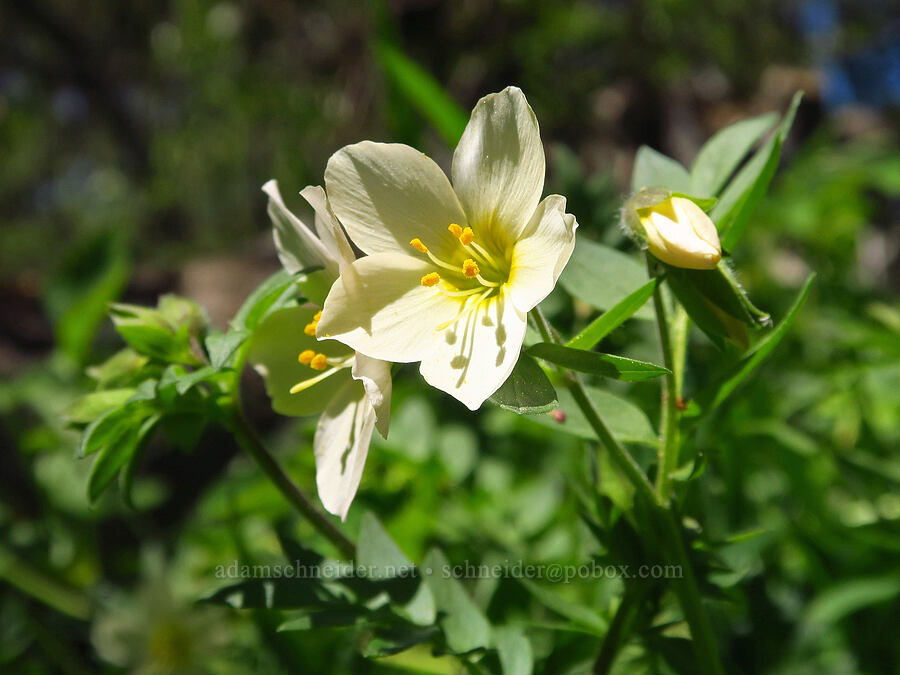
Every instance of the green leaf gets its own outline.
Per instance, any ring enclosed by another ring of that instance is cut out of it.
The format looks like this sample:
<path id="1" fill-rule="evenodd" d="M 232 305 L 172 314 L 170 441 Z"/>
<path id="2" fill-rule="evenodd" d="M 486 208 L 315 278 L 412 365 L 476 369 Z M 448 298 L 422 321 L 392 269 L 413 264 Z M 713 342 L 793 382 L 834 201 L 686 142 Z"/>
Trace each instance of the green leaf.
<path id="1" fill-rule="evenodd" d="M 394 47 L 382 41 L 376 48 L 378 60 L 387 77 L 410 103 L 415 108 L 428 120 L 451 148 L 457 144 L 470 117 L 445 91 L 437 81 L 425 70 Z"/>
<path id="2" fill-rule="evenodd" d="M 110 315 L 118 332 L 129 345 L 138 352 L 147 356 L 171 363 L 201 364 L 191 352 L 190 335 L 190 326 L 185 323 L 176 329 L 159 310 L 139 306 L 114 303 L 110 307 Z"/>
<path id="3" fill-rule="evenodd" d="M 829 626 L 864 608 L 889 602 L 900 594 L 900 576 L 892 574 L 886 576 L 853 579 L 836 584 L 820 594 L 808 605 L 803 622 L 808 626 Z"/>
<path id="4" fill-rule="evenodd" d="M 237 331 L 244 330 L 253 330 L 271 312 L 281 308 L 297 297 L 295 278 L 282 269 L 267 279 L 251 293 L 242 305 L 231 322 L 232 329 Z"/>
<path id="5" fill-rule="evenodd" d="M 529 592 L 539 602 L 549 609 L 577 624 L 592 633 L 601 636 L 605 635 L 607 628 L 607 622 L 593 609 L 567 600 L 526 578 L 517 579 Z"/>
<path id="6" fill-rule="evenodd" d="M 92 422 L 103 414 L 115 408 L 121 407 L 135 392 L 135 388 L 121 388 L 97 391 L 90 393 L 76 400 L 63 413 L 70 423 L 85 424 Z"/>
<path id="7" fill-rule="evenodd" d="M 739 121 L 721 130 L 712 136 L 699 151 L 691 168 L 691 190 L 697 194 L 718 195 L 742 160 L 766 131 L 771 128 L 777 119 L 777 113 L 769 113 Z"/>
<path id="8" fill-rule="evenodd" d="M 533 668 L 533 655 L 530 642 L 521 628 L 510 626 L 494 627 L 493 633 L 494 641 L 498 651 L 503 675 L 531 675 Z"/>
<path id="9" fill-rule="evenodd" d="M 367 578 L 375 580 L 384 579 L 399 579 L 406 588 L 386 587 L 387 591 L 395 601 L 399 600 L 398 613 L 418 625 L 429 625 L 434 623 L 436 615 L 434 598 L 428 586 L 412 576 L 413 564 L 403 553 L 394 542 L 373 513 L 366 511 L 362 519 L 357 548 L 357 564 L 366 569 Z M 414 594 L 410 592 L 409 587 L 419 585 Z"/>
<path id="10" fill-rule="evenodd" d="M 137 450 L 140 444 L 149 438 L 149 433 L 159 420 L 159 415 L 153 414 L 143 420 L 137 428 L 131 426 L 127 433 L 103 447 L 94 462 L 88 481 L 88 499 L 90 503 L 94 503 L 108 486 L 123 465 L 130 460 Z"/>
<path id="11" fill-rule="evenodd" d="M 598 317 L 575 337 L 568 342 L 567 346 L 577 349 L 590 350 L 601 341 L 610 333 L 632 316 L 643 306 L 652 295 L 658 283 L 658 279 L 654 278 L 630 294 L 610 309 Z"/>
<path id="12" fill-rule="evenodd" d="M 599 413 L 609 427 L 615 438 L 621 442 L 628 442 L 657 447 L 658 437 L 646 415 L 641 409 L 630 402 L 611 393 L 597 388 L 586 387 L 589 396 L 595 404 Z M 539 415 L 526 418 L 545 426 L 591 440 L 596 440 L 596 435 L 567 389 L 562 387 L 558 390 L 559 398 L 559 409 L 565 418 L 561 423 L 556 417 L 549 415 Z"/>
<path id="13" fill-rule="evenodd" d="M 812 274 L 807 279 L 789 311 L 770 334 L 761 341 L 732 368 L 728 372 L 722 379 L 713 386 L 704 390 L 696 397 L 704 413 L 708 413 L 720 405 L 762 362 L 775 348 L 784 337 L 807 299 L 816 274 Z"/>
<path id="14" fill-rule="evenodd" d="M 633 257 L 580 236 L 576 241 L 576 245 L 572 255 L 560 277 L 559 282 L 568 293 L 599 310 L 606 310 L 614 307 L 636 289 L 648 282 L 646 268 Z M 633 315 L 637 318 L 652 319 L 654 315 L 651 307 L 643 306 Z"/>
<path id="15" fill-rule="evenodd" d="M 770 316 L 754 306 L 738 283 L 725 261 L 721 261 L 715 270 L 696 270 L 664 265 L 669 286 L 695 323 L 719 348 L 723 347 L 722 338 L 729 340 L 741 348 L 746 349 L 749 342 L 747 327 L 759 328 L 770 324 Z"/>
<path id="16" fill-rule="evenodd" d="M 150 413 L 150 409 L 141 403 L 130 403 L 122 407 L 113 408 L 93 421 L 83 432 L 76 456 L 82 458 L 115 443 L 136 426 Z"/>
<path id="17" fill-rule="evenodd" d="M 201 437 L 208 421 L 204 416 L 193 413 L 175 413 L 165 415 L 160 423 L 160 429 L 168 443 L 188 453 L 195 448 Z"/>
<path id="18" fill-rule="evenodd" d="M 519 358 L 510 376 L 504 383 L 490 398 L 492 402 L 505 409 L 510 410 L 518 414 L 536 414 L 549 411 L 556 407 L 557 403 L 556 391 L 544 372 L 534 360 L 523 353 Z"/>
<path id="19" fill-rule="evenodd" d="M 236 609 L 271 609 L 321 608 L 332 602 L 334 598 L 317 579 L 299 578 L 285 578 L 255 578 L 219 589 L 201 600 L 203 602 L 226 605 Z M 244 566 L 249 575 L 254 568 L 261 568 L 271 574 L 274 567 L 284 570 L 284 564 L 268 565 L 252 565 L 236 561 L 231 564 L 239 568 Z"/>
<path id="20" fill-rule="evenodd" d="M 213 368 L 218 369 L 230 365 L 229 361 L 243 342 L 250 336 L 251 332 L 247 330 L 233 330 L 226 333 L 214 333 L 207 336 L 205 342 L 206 350 Z"/>
<path id="21" fill-rule="evenodd" d="M 662 366 L 623 357 L 578 349 L 545 342 L 534 345 L 527 350 L 528 354 L 575 371 L 627 381 L 643 381 L 671 372 Z"/>
<path id="22" fill-rule="evenodd" d="M 451 568 L 441 550 L 434 548 L 428 552 L 421 566 L 425 573 L 425 580 L 433 595 L 437 609 L 441 614 L 439 622 L 450 650 L 456 653 L 464 653 L 480 648 L 485 648 L 490 644 L 491 630 L 490 623 L 465 590 L 460 581 L 447 573 Z"/>
<path id="23" fill-rule="evenodd" d="M 138 379 L 144 379 L 140 377 L 142 369 L 148 364 L 149 359 L 130 348 L 124 348 L 101 363 L 87 368 L 86 373 L 89 377 L 96 381 L 100 387 L 107 388 L 115 386 L 124 386 L 133 384 Z"/>
<path id="24" fill-rule="evenodd" d="M 693 202 L 705 212 L 709 212 L 714 207 L 718 200 L 714 197 L 700 197 L 690 194 L 675 191 L 668 196 L 683 198 Z"/>
<path id="25" fill-rule="evenodd" d="M 749 219 L 765 192 L 777 168 L 782 146 L 791 126 L 803 92 L 798 92 L 794 97 L 781 123 L 772 136 L 753 156 L 721 193 L 719 202 L 710 214 L 719 229 L 724 250 L 732 250 L 742 235 Z"/>
<path id="26" fill-rule="evenodd" d="M 643 188 L 662 188 L 672 191 L 691 192 L 691 177 L 685 168 L 677 161 L 643 144 L 637 151 L 632 176 L 631 187 L 632 191 L 637 191 Z"/>
<path id="27" fill-rule="evenodd" d="M 248 355 L 249 360 L 263 379 L 274 410 L 282 415 L 301 416 L 315 414 L 322 411 L 332 398 L 351 378 L 350 369 L 342 369 L 304 390 L 295 394 L 290 393 L 291 388 L 298 383 L 324 374 L 299 363 L 297 359 L 299 353 L 308 349 L 336 358 L 352 355 L 352 350 L 336 340 L 317 341 L 315 337 L 304 334 L 304 326 L 311 322 L 316 310 L 308 307 L 290 307 L 270 313 L 257 327 L 251 340 Z"/>

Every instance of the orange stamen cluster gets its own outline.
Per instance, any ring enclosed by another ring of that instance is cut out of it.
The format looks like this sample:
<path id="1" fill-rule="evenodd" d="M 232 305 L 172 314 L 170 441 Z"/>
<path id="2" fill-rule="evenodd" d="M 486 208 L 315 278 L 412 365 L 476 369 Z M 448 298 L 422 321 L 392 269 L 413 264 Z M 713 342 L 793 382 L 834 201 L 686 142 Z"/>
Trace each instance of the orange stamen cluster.
<path id="1" fill-rule="evenodd" d="M 454 237 L 459 238 L 463 232 L 463 228 L 459 226 L 459 225 L 455 223 L 448 224 L 448 229 Z"/>
<path id="2" fill-rule="evenodd" d="M 304 334 L 311 336 L 315 336 L 319 320 L 321 319 L 322 312 L 320 309 L 313 317 L 312 321 L 304 326 Z"/>
<path id="3" fill-rule="evenodd" d="M 479 275 L 480 271 L 478 266 L 474 259 L 468 258 L 463 262 L 462 269 L 463 273 L 466 278 L 474 278 Z"/>
<path id="4" fill-rule="evenodd" d="M 303 365 L 308 365 L 316 354 L 315 350 L 307 349 L 298 354 L 298 362 Z"/>
<path id="5" fill-rule="evenodd" d="M 427 253 L 428 249 L 419 238 L 414 238 L 409 242 L 412 247 L 418 251 L 422 253 Z"/>
<path id="6" fill-rule="evenodd" d="M 322 353 L 318 353 L 310 349 L 305 349 L 298 356 L 298 362 L 303 365 L 307 365 L 314 370 L 324 370 L 328 364 L 326 355 Z"/>
<path id="7" fill-rule="evenodd" d="M 427 287 L 432 287 L 436 285 L 440 282 L 440 275 L 436 272 L 431 272 L 421 277 L 421 285 Z"/>

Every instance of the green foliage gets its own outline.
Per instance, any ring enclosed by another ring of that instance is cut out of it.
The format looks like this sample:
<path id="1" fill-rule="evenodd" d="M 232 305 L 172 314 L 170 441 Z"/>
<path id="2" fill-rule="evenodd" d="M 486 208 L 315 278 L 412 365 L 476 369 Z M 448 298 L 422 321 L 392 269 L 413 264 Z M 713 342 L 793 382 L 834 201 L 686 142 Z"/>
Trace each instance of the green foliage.
<path id="1" fill-rule="evenodd" d="M 559 366 L 580 372 L 626 381 L 641 381 L 658 377 L 672 371 L 654 364 L 617 356 L 572 348 L 550 343 L 540 343 L 529 347 L 527 353 Z"/>
<path id="2" fill-rule="evenodd" d="M 533 359 L 526 355 L 521 355 L 510 376 L 498 390 L 491 396 L 490 400 L 503 408 L 519 414 L 537 414 L 546 412 L 556 407 L 557 403 L 556 391 L 541 368 Z"/>

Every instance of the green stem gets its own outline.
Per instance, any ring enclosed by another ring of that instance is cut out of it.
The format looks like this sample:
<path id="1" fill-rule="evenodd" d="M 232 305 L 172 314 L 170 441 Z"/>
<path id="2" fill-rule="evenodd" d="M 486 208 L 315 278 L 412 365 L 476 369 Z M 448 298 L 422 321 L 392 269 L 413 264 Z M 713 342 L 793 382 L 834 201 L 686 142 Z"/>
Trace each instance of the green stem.
<path id="1" fill-rule="evenodd" d="M 616 440 L 607 426 L 600 416 L 589 396 L 580 378 L 574 373 L 570 372 L 566 374 L 573 397 L 601 442 L 637 490 L 652 503 L 657 502 L 653 488 L 643 471 L 627 450 Z M 538 307 L 532 310 L 539 332 L 547 342 L 561 343 Z"/>
<path id="2" fill-rule="evenodd" d="M 593 667 L 593 675 L 606 675 L 610 670 L 618 651 L 631 632 L 633 623 L 649 589 L 649 585 L 631 586 L 626 585 L 623 597 L 603 640 L 600 651 Z"/>
<path id="3" fill-rule="evenodd" d="M 240 445 L 257 463 L 273 484 L 300 514 L 321 534 L 334 544 L 342 554 L 350 558 L 355 557 L 355 545 L 315 505 L 309 496 L 297 486 L 292 481 L 268 452 L 240 409 L 235 407 L 226 425 L 234 435 Z"/>
<path id="4" fill-rule="evenodd" d="M 664 303 L 661 284 L 657 284 L 653 292 L 653 302 L 656 315 L 660 346 L 664 366 L 671 371 L 664 378 L 661 385 L 661 400 L 660 445 L 658 453 L 658 468 L 656 480 L 656 489 L 660 501 L 664 502 L 668 501 L 671 490 L 670 474 L 677 468 L 679 449 L 679 415 L 678 402 L 679 390 L 676 377 L 676 367 L 673 357 L 672 342 L 670 338 L 669 326 Z M 654 275 L 653 265 L 648 253 L 647 258 L 648 274 Z"/>
<path id="5" fill-rule="evenodd" d="M 573 373 L 568 373 L 572 394 L 582 412 L 601 442 L 652 510 L 658 517 L 654 518 L 660 530 L 659 536 L 665 543 L 665 551 L 682 569 L 683 579 L 674 589 L 691 630 L 693 645 L 700 672 L 710 675 L 722 675 L 724 671 L 719 660 L 717 644 L 709 619 L 702 605 L 699 588 L 681 535 L 681 531 L 667 500 L 662 502 L 638 464 L 623 446 L 616 440 L 600 417 L 580 379 Z M 542 337 L 549 342 L 559 342 L 548 322 L 539 309 L 535 308 L 532 312 Z"/>
<path id="6" fill-rule="evenodd" d="M 697 659 L 699 670 L 710 675 L 723 675 L 724 671 L 719 657 L 716 637 L 706 611 L 702 604 L 700 591 L 680 529 L 674 513 L 670 508 L 661 508 L 658 520 L 661 529 L 660 535 L 664 542 L 664 549 L 684 573 L 682 579 L 671 586 L 678 598 L 691 632 L 693 650 Z"/>

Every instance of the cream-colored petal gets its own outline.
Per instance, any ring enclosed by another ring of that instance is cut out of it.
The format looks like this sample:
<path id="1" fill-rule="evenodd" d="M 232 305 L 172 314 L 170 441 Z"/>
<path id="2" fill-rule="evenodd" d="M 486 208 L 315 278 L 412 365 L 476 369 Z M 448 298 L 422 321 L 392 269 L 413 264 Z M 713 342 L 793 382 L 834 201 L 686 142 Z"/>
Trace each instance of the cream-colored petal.
<path id="1" fill-rule="evenodd" d="M 278 256 L 285 269 L 292 274 L 314 267 L 324 267 L 331 275 L 336 277 L 338 273 L 338 263 L 318 237 L 297 217 L 286 207 L 280 194 L 277 181 L 273 179 L 264 184 L 262 189 L 268 196 L 268 213 L 273 224 L 273 235 Z"/>
<path id="2" fill-rule="evenodd" d="M 304 327 L 312 321 L 316 309 L 293 307 L 274 312 L 264 319 L 256 329 L 252 337 L 248 357 L 255 370 L 262 376 L 274 410 L 282 415 L 295 416 L 311 415 L 321 411 L 331 396 L 351 379 L 350 368 L 344 368 L 299 393 L 291 394 L 290 389 L 300 382 L 322 375 L 323 371 L 317 371 L 298 362 L 298 354 L 308 349 L 332 358 L 344 358 L 352 355 L 352 350 L 337 342 L 319 341 L 303 332 Z"/>
<path id="3" fill-rule="evenodd" d="M 390 410 L 392 390 L 391 363 L 371 358 L 357 352 L 352 371 L 353 378 L 363 383 L 367 397 L 376 414 L 376 427 L 383 438 L 387 438 L 390 420 Z"/>
<path id="4" fill-rule="evenodd" d="M 650 216 L 650 221 L 658 237 L 647 237 L 651 252 L 663 261 L 675 266 L 694 269 L 710 269 L 715 268 L 721 256 L 720 250 L 697 236 L 689 221 L 675 222 L 658 212 L 653 212 Z M 660 246 L 660 252 L 654 251 L 654 245 Z"/>
<path id="5" fill-rule="evenodd" d="M 558 195 L 550 195 L 539 204 L 519 240 L 515 242 L 511 262 L 509 281 L 510 296 L 520 311 L 527 313 L 551 292 L 573 251 L 575 244 L 575 233 L 578 225 L 573 215 L 565 213 L 566 199 Z"/>
<path id="6" fill-rule="evenodd" d="M 321 186 L 307 186 L 300 193 L 314 210 L 316 231 L 325 246 L 329 251 L 333 258 L 337 260 L 341 270 L 355 260 L 356 256 L 340 224 L 332 210 L 325 191 Z"/>
<path id="7" fill-rule="evenodd" d="M 326 510 L 345 519 L 360 482 L 375 423 L 375 413 L 367 398 L 364 388 L 360 383 L 351 380 L 333 397 L 318 421 L 314 441 L 316 468 L 316 479 L 319 497 Z"/>
<path id="8" fill-rule="evenodd" d="M 545 170 L 545 158 L 537 120 L 523 93 L 517 87 L 508 87 L 501 92 L 486 96 L 477 103 L 453 157 L 452 170 L 453 185 L 464 207 L 471 226 L 478 232 L 482 229 L 505 230 L 510 240 L 515 240 L 538 204 L 543 189 Z"/>
<path id="9" fill-rule="evenodd" d="M 695 234 L 713 249 L 721 252 L 721 247 L 717 229 L 710 217 L 692 200 L 677 197 L 672 199 L 673 207 L 678 215 L 679 222 L 689 222 Z"/>
<path id="10" fill-rule="evenodd" d="M 421 360 L 438 336 L 437 325 L 452 319 L 459 310 L 459 301 L 447 297 L 436 287 L 423 287 L 420 282 L 421 278 L 435 269 L 430 263 L 397 253 L 379 253 L 358 259 L 345 270 L 333 286 L 325 302 L 317 333 L 319 338 L 333 338 L 372 358 L 393 362 L 413 362 Z"/>
<path id="11" fill-rule="evenodd" d="M 516 308 L 505 290 L 491 298 L 475 305 L 453 325 L 444 330 L 432 349 L 421 361 L 420 372 L 428 383 L 458 399 L 471 410 L 475 410 L 505 382 L 518 359 L 526 330 L 526 316 Z"/>
<path id="12" fill-rule="evenodd" d="M 403 144 L 387 144 L 366 141 L 342 148 L 330 158 L 325 172 L 326 188 L 331 207 L 355 244 L 365 253 L 394 252 L 412 255 L 416 253 L 408 242 L 418 237 L 430 248 L 440 255 L 458 249 L 458 243 L 446 229 L 451 222 L 466 226 L 465 216 L 447 177 L 435 163 L 421 152 Z"/>

